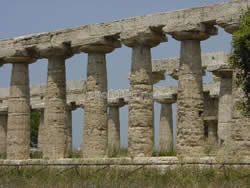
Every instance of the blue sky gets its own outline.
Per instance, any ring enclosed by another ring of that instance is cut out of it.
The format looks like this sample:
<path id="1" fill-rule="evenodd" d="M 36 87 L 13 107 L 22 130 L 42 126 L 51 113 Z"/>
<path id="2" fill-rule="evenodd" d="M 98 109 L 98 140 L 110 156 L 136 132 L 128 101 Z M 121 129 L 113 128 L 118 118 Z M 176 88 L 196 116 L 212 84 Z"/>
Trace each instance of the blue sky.
<path id="1" fill-rule="evenodd" d="M 43 0 L 0 0 L 0 39 L 9 38 L 31 33 L 51 31 L 62 28 L 75 27 L 82 25 L 104 22 L 125 18 L 159 12 L 170 11 L 215 3 L 225 2 L 221 0 L 131 0 Z M 129 84 L 128 79 L 128 75 L 130 68 L 131 49 L 123 46 L 107 56 L 108 82 L 109 89 L 128 88 Z M 78 54 L 67 60 L 66 64 L 67 72 L 67 80 L 75 80 L 86 79 L 87 58 L 86 54 Z M 227 52 L 230 51 L 231 36 L 227 34 L 220 28 L 218 36 L 214 36 L 202 43 L 202 49 L 204 52 L 223 51 Z M 180 44 L 169 36 L 169 41 L 160 45 L 152 50 L 152 58 L 175 57 L 179 55 Z M 36 84 L 45 83 L 47 78 L 47 61 L 44 59 L 38 61 L 30 66 L 30 80 L 31 84 Z M 83 120 L 83 110 L 79 109 L 73 112 L 73 143 L 75 147 L 79 147 L 81 139 Z M 10 80 L 11 65 L 4 65 L 0 70 L 0 87 L 8 87 Z M 127 107 L 121 108 L 121 120 L 122 144 L 126 146 L 127 136 Z M 159 105 L 156 103 L 155 118 L 156 133 L 158 132 L 159 116 Z M 176 84 L 168 77 L 165 81 L 161 81 L 158 85 L 171 85 Z"/>

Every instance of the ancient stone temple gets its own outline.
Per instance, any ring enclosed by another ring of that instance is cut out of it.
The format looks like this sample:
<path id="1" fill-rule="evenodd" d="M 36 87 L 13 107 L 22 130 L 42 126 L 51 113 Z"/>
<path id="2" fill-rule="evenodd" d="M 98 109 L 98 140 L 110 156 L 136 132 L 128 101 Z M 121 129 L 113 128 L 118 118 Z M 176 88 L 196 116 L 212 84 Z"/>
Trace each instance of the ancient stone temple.
<path id="1" fill-rule="evenodd" d="M 83 143 L 81 149 L 81 158 L 101 158 L 108 157 L 108 152 L 120 150 L 120 116 L 119 109 L 128 104 L 128 157 L 152 157 L 154 152 L 154 103 L 159 103 L 161 107 L 160 118 L 159 144 L 158 152 L 164 153 L 176 150 L 177 157 L 195 157 L 214 156 L 221 150 L 231 150 L 226 155 L 236 150 L 244 157 L 250 157 L 250 119 L 242 115 L 236 107 L 243 92 L 234 84 L 235 72 L 229 65 L 229 55 L 222 52 L 206 53 L 201 53 L 201 43 L 211 37 L 217 37 L 219 26 L 231 34 L 238 29 L 241 17 L 250 5 L 250 0 L 238 0 L 220 4 L 170 12 L 165 12 L 106 23 L 82 26 L 75 28 L 18 37 L 10 39 L 0 40 L 0 64 L 12 64 L 11 82 L 9 88 L 0 88 L 0 155 L 12 160 L 22 160 L 29 159 L 30 153 L 30 112 L 35 111 L 40 112 L 40 123 L 38 137 L 38 149 L 42 151 L 43 159 L 59 159 L 68 158 L 72 151 L 72 110 L 78 107 L 84 108 L 84 117 Z M 128 76 L 130 85 L 128 89 L 123 89 L 108 91 L 107 64 L 106 55 L 118 49 L 123 45 L 131 48 L 131 70 Z M 87 53 L 87 80 L 66 81 L 66 71 L 65 60 L 79 53 Z M 180 42 L 180 58 L 151 59 L 151 49 L 166 41 L 169 36 Z M 29 64 L 33 63 L 42 58 L 46 58 L 48 62 L 47 84 L 30 87 L 29 73 Z M 165 80 L 166 75 L 170 76 L 178 82 L 178 86 L 154 86 L 161 80 Z M 202 77 L 207 71 L 213 75 L 212 83 L 203 84 Z M 173 104 L 177 104 L 177 113 L 173 112 Z M 174 126 L 173 119 L 178 120 Z"/>

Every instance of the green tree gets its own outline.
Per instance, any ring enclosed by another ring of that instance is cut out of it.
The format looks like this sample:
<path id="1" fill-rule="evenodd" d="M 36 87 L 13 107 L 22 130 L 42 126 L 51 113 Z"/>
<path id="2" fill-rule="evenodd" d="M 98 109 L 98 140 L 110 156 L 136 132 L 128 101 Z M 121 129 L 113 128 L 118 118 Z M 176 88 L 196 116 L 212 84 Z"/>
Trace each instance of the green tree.
<path id="1" fill-rule="evenodd" d="M 32 146 L 37 145 L 38 135 L 38 129 L 40 121 L 40 113 L 38 112 L 31 112 L 31 144 Z"/>
<path id="2" fill-rule="evenodd" d="M 240 87 L 241 87 L 244 93 L 245 97 L 240 106 L 243 111 L 245 115 L 250 116 L 250 10 L 248 10 L 246 14 L 242 17 L 239 29 L 233 35 L 232 47 L 233 47 L 231 58 L 231 63 L 233 67 L 237 69 L 236 74 L 236 82 L 239 88 Z"/>

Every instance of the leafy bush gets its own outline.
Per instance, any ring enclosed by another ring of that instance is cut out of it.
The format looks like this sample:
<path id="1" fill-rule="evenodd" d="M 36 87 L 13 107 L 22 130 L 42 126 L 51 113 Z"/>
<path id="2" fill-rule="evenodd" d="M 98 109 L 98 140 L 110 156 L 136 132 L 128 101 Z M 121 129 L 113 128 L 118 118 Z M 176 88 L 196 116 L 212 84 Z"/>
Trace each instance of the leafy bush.
<path id="1" fill-rule="evenodd" d="M 233 36 L 233 40 L 232 45 L 233 49 L 231 57 L 231 63 L 233 67 L 237 69 L 236 74 L 236 81 L 237 85 L 243 89 L 245 97 L 245 100 L 242 102 L 241 107 L 243 111 L 246 115 L 250 116 L 250 10 L 242 17 L 239 30 L 234 33 Z"/>

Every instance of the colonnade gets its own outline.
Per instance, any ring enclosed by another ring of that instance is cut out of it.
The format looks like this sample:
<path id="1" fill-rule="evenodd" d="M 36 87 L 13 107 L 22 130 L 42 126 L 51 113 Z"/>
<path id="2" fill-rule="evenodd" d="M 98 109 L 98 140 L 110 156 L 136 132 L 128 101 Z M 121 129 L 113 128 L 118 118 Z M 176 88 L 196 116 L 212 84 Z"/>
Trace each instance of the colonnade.
<path id="1" fill-rule="evenodd" d="M 181 41 L 180 63 L 178 73 L 178 90 L 176 102 L 178 107 L 177 114 L 177 131 L 176 146 L 177 154 L 190 156 L 197 155 L 202 155 L 204 147 L 204 121 L 203 117 L 204 105 L 204 99 L 202 78 L 203 74 L 201 59 L 200 41 L 206 39 L 212 34 L 216 34 L 216 28 L 208 29 L 213 33 L 201 32 L 183 32 L 173 33 L 174 38 Z M 101 157 L 105 157 L 110 147 L 119 149 L 120 143 L 120 134 L 119 109 L 124 103 L 107 104 L 107 85 L 106 54 L 111 52 L 120 45 L 118 41 L 105 40 L 105 45 L 100 47 L 93 45 L 83 48 L 83 51 L 88 54 L 87 78 L 86 83 L 86 95 L 84 109 L 84 114 L 85 118 L 82 151 L 82 157 L 86 158 Z M 137 34 L 131 36 L 127 35 L 121 36 L 122 43 L 132 48 L 131 73 L 129 77 L 130 83 L 130 95 L 128 103 L 129 112 L 128 133 L 128 155 L 137 157 L 146 156 L 151 157 L 154 149 L 153 120 L 153 84 L 157 82 L 153 79 L 152 72 L 151 48 L 166 40 L 165 36 L 162 32 L 149 29 L 143 33 Z M 43 157 L 52 159 L 69 157 L 72 147 L 72 117 L 70 108 L 67 107 L 66 96 L 65 59 L 71 56 L 63 51 L 55 56 L 51 55 L 48 58 L 48 79 L 45 100 L 45 108 L 42 113 L 38 147 L 42 147 Z M 8 102 L 8 109 L 7 142 L 7 159 L 29 159 L 30 112 L 28 64 L 32 62 L 22 63 L 13 64 L 10 92 L 10 96 Z M 172 104 L 175 101 L 161 100 L 160 135 L 160 151 L 166 151 L 173 150 L 173 133 Z M 227 74 L 220 73 L 216 72 L 217 76 L 221 76 L 221 91 L 219 103 L 219 109 L 224 109 L 223 105 L 227 106 L 229 110 L 231 109 L 228 105 L 230 99 L 225 94 L 231 92 L 229 88 L 225 86 L 229 81 Z M 229 119 L 224 120 L 223 110 L 219 110 L 218 115 L 218 135 L 221 140 L 226 140 L 219 135 L 225 124 L 231 123 Z M 208 132 L 209 138 L 215 139 L 215 126 L 208 126 Z"/>
<path id="2" fill-rule="evenodd" d="M 201 54 L 201 41 L 207 40 L 210 36 L 218 34 L 215 25 L 223 26 L 227 32 L 237 29 L 237 19 L 230 18 L 238 14 L 238 8 L 233 9 L 227 16 L 217 10 L 228 9 L 229 5 L 235 8 L 238 2 L 231 2 L 226 4 L 205 7 L 201 9 L 189 10 L 185 12 L 186 16 L 181 16 L 182 12 L 165 13 L 128 20 L 106 24 L 93 25 L 65 31 L 41 34 L 35 38 L 17 38 L 12 46 L 8 48 L 10 41 L 0 41 L 3 55 L 0 54 L 0 63 L 6 64 L 11 62 L 12 66 L 10 89 L 8 101 L 8 118 L 4 115 L 0 115 L 0 138 L 5 134 L 1 132 L 7 132 L 6 144 L 0 142 L 0 149 L 6 149 L 7 159 L 28 159 L 30 154 L 30 114 L 31 110 L 30 99 L 29 64 L 40 58 L 48 58 L 48 66 L 47 85 L 45 99 L 45 107 L 41 117 L 40 128 L 41 133 L 38 145 L 43 151 L 43 159 L 57 159 L 69 157 L 72 145 L 71 124 L 71 113 L 66 101 L 66 87 L 65 60 L 77 53 L 86 53 L 88 57 L 86 88 L 86 95 L 84 107 L 84 141 L 81 149 L 83 158 L 101 158 L 107 156 L 109 144 L 113 147 L 119 146 L 119 108 L 125 104 L 108 104 L 107 95 L 107 80 L 106 55 L 123 44 L 132 49 L 131 60 L 131 66 L 128 108 L 128 155 L 132 157 L 151 157 L 153 152 L 153 114 L 154 110 L 153 85 L 156 81 L 152 72 L 151 49 L 166 41 L 166 33 L 181 43 L 178 69 L 175 76 L 178 80 L 178 89 L 176 101 L 177 105 L 177 127 L 176 150 L 178 156 L 204 156 L 205 133 L 214 144 L 218 140 L 220 144 L 226 144 L 231 137 L 232 127 L 232 70 L 227 69 L 214 72 L 220 79 L 220 93 L 218 101 L 218 125 L 216 126 L 213 119 L 204 119 L 204 100 L 203 84 L 202 80 L 203 72 Z M 174 101 L 161 101 L 160 146 L 162 150 L 170 150 L 173 146 L 173 138 L 172 110 L 171 105 Z M 181 21 L 176 21 L 177 27 L 171 23 L 168 18 L 174 18 Z M 218 17 L 208 11 L 219 13 L 222 15 Z M 199 19 L 194 19 L 193 11 L 197 14 Z M 192 19 L 189 23 L 187 20 L 189 14 Z M 242 7 L 249 2 L 242 1 Z M 205 130 L 204 122 L 206 122 L 207 130 Z M 228 15 L 229 19 L 225 19 Z"/>

